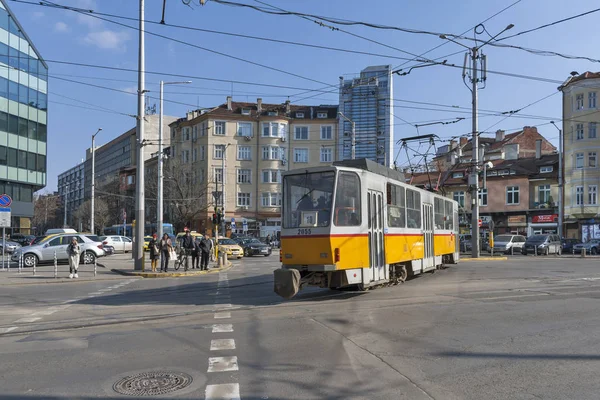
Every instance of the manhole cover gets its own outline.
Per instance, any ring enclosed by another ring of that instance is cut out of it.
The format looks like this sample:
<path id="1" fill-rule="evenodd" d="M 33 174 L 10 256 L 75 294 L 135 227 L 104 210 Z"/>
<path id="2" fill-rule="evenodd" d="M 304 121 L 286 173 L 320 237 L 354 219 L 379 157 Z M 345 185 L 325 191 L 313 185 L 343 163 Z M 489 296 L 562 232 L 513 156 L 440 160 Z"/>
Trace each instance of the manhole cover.
<path id="1" fill-rule="evenodd" d="M 190 375 L 180 372 L 164 371 L 154 371 L 152 372 L 145 372 L 122 378 L 113 385 L 113 390 L 121 394 L 133 396 L 150 396 L 161 395 L 174 392 L 184 388 L 188 386 L 192 383 L 193 379 Z"/>

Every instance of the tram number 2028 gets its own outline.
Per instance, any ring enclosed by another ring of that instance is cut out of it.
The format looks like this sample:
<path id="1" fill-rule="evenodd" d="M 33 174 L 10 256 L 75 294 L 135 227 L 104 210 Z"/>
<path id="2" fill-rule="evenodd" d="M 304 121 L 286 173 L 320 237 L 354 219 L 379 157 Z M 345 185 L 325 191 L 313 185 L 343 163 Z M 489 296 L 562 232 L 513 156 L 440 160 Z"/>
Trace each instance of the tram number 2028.
<path id="1" fill-rule="evenodd" d="M 309 228 L 301 228 L 299 229 L 298 230 L 298 235 L 310 235 L 311 233 L 311 229 Z"/>

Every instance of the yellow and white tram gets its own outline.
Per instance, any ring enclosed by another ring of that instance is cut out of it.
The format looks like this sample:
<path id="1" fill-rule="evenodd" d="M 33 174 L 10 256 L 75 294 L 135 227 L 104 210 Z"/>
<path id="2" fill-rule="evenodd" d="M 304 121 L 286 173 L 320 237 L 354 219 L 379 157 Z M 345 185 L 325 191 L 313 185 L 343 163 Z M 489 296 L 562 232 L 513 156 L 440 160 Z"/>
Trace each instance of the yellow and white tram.
<path id="1" fill-rule="evenodd" d="M 458 202 L 405 183 L 403 174 L 365 159 L 333 163 L 333 166 L 307 168 L 288 171 L 283 174 L 283 191 L 281 245 L 282 268 L 274 272 L 275 292 L 286 298 L 292 298 L 304 285 L 335 288 L 354 286 L 364 289 L 378 285 L 402 282 L 409 276 L 436 269 L 445 263 L 459 262 L 458 223 Z"/>

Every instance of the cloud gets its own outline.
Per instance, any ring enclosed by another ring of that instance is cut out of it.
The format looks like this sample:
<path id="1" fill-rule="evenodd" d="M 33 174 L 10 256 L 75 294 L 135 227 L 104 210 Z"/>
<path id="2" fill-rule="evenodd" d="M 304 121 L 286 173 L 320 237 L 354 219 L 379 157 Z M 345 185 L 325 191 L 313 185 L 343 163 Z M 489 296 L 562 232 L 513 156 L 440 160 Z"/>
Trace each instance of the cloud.
<path id="1" fill-rule="evenodd" d="M 127 32 L 118 32 L 110 30 L 100 30 L 102 31 L 89 32 L 83 39 L 84 43 L 95 46 L 101 49 L 117 50 L 124 51 L 126 48 L 125 43 L 131 38 Z"/>
<path id="2" fill-rule="evenodd" d="M 70 30 L 69 26 L 65 23 L 61 21 L 55 23 L 54 30 L 57 32 L 69 32 Z"/>
<path id="3" fill-rule="evenodd" d="M 36 20 L 39 19 L 40 19 L 45 16 L 44 12 L 40 11 L 36 11 L 32 13 L 32 19 Z"/>
<path id="4" fill-rule="evenodd" d="M 133 86 L 131 87 L 127 87 L 120 89 L 124 91 L 125 91 L 129 93 L 136 94 L 138 93 L 138 89 L 137 86 Z"/>

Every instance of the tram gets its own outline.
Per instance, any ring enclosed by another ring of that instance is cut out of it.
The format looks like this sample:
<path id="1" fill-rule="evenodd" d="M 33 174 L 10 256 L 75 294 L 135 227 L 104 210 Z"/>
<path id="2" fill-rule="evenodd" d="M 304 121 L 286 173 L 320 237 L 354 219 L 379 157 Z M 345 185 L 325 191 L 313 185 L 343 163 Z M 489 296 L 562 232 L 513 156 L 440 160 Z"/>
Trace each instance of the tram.
<path id="1" fill-rule="evenodd" d="M 281 240 L 281 268 L 274 271 L 274 288 L 276 293 L 285 298 L 293 298 L 303 286 L 316 286 L 326 288 L 340 288 L 354 286 L 361 290 L 383 285 L 401 283 L 409 276 L 435 270 L 445 264 L 456 264 L 459 260 L 458 219 L 458 203 L 441 195 L 406 184 L 403 174 L 366 159 L 335 162 L 332 166 L 297 169 L 283 173 L 283 194 Z"/>

